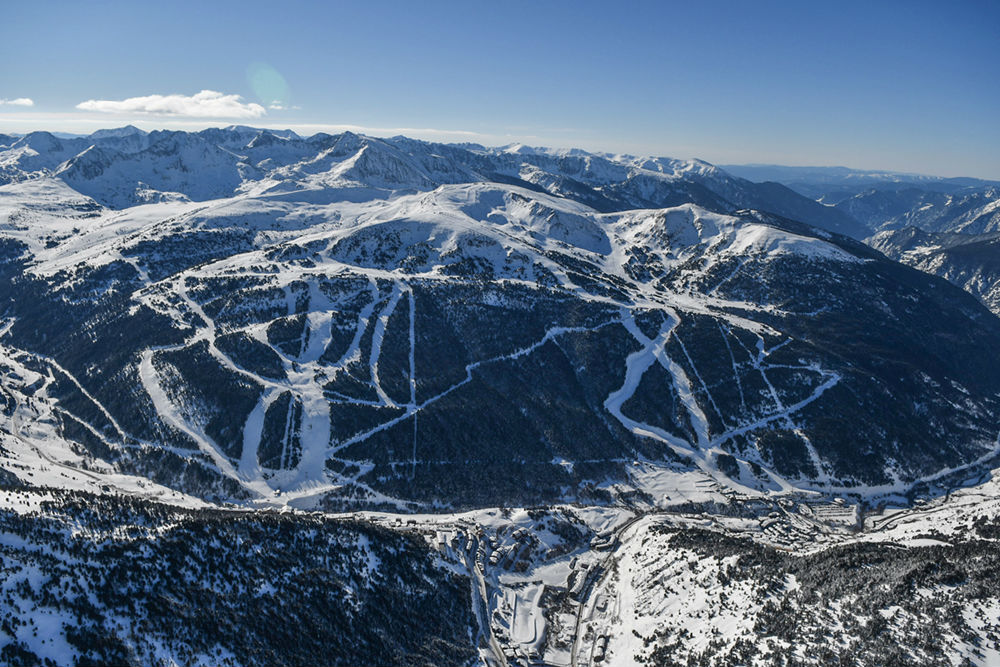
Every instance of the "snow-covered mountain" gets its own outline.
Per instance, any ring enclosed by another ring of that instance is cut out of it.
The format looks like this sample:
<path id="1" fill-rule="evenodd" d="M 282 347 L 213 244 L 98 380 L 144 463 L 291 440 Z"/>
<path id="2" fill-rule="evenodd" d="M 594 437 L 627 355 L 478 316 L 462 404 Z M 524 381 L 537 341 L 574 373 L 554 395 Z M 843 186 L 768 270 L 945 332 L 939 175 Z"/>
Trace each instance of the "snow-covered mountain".
<path id="1" fill-rule="evenodd" d="M 999 186 L 1000 182 L 966 177 L 938 177 L 919 174 L 884 171 L 851 169 L 844 167 L 794 167 L 775 165 L 752 165 L 720 165 L 730 173 L 754 182 L 772 181 L 784 184 L 793 190 L 808 197 L 831 205 L 870 190 L 898 191 L 912 189 L 949 194 L 965 190 Z"/>
<path id="2" fill-rule="evenodd" d="M 1000 183 L 972 178 L 945 178 L 889 172 L 864 171 L 837 167 L 793 167 L 750 165 L 731 165 L 724 168 L 732 173 L 756 182 L 778 182 L 797 192 L 834 208 L 863 226 L 868 231 L 857 238 L 862 238 L 881 231 L 899 229 L 909 226 L 932 232 L 980 234 L 1000 230 Z"/>
<path id="3" fill-rule="evenodd" d="M 157 552 L 130 545 L 110 557 L 100 535 L 106 520 L 79 509 L 95 498 L 136 546 L 156 535 L 203 535 L 214 551 L 183 556 L 222 562 L 239 576 L 198 586 L 177 580 L 158 598 L 142 598 L 135 617 L 165 619 L 172 609 L 201 609 L 213 595 L 217 616 L 191 615 L 199 623 L 243 624 L 273 604 L 242 602 L 254 571 L 272 581 L 282 566 L 295 573 L 282 605 L 322 604 L 351 609 L 330 626 L 333 637 L 366 623 L 365 641 L 331 662 L 468 662 L 473 652 L 490 664 L 602 662 L 663 661 L 677 641 L 692 655 L 730 656 L 750 627 L 793 615 L 757 604 L 782 582 L 759 569 L 740 577 L 730 572 L 740 554 L 769 559 L 811 591 L 826 590 L 804 574 L 814 562 L 782 556 L 844 546 L 824 562 L 849 563 L 867 512 L 913 501 L 950 502 L 952 487 L 987 475 L 999 455 L 1000 363 L 985 351 L 1000 349 L 1000 320 L 960 288 L 894 261 L 836 230 L 843 221 L 833 210 L 775 185 L 756 186 L 705 163 L 511 146 L 492 149 L 340 134 L 309 137 L 234 127 L 195 133 L 120 130 L 67 140 L 37 133 L 18 139 L 0 157 L 7 183 L 0 189 L 0 482 L 10 492 L 8 521 L 20 570 L 37 566 L 36 551 L 53 551 L 43 568 L 58 579 L 76 562 L 97 581 L 119 580 L 121 596 L 176 574 L 159 568 Z M 304 654 L 261 652 L 267 634 L 222 633 L 215 644 L 197 633 L 166 641 L 145 625 L 115 632 L 140 663 L 159 658 L 200 664 L 305 661 Z M 59 593 L 68 603 L 58 652 L 25 630 L 7 633 L 22 658 L 114 660 L 120 653 L 89 653 L 68 638 L 101 636 L 127 615 L 116 596 L 101 596 L 95 586 Z M 717 594 L 709 576 L 750 596 L 729 601 L 740 623 L 718 628 L 719 641 L 665 631 L 699 610 L 693 602 L 665 609 L 658 586 L 680 586 L 694 597 Z M 426 615 L 429 604 L 472 611 L 437 628 L 408 626 L 385 657 L 369 650 L 388 629 L 392 591 L 404 592 L 399 613 Z M 31 585 L 4 608 L 15 619 L 35 608 L 63 614 Z M 253 543 L 304 545 L 287 561 L 277 548 L 245 556 L 234 539 Z M 920 614 L 913 591 L 892 590 L 902 624 Z M 805 593 L 791 601 L 827 627 L 835 623 Z M 674 550 L 696 564 L 665 571 L 654 562 Z M 390 553 L 427 582 L 395 578 Z M 296 612 L 303 631 L 315 636 L 322 619 Z M 104 567 L 108 561 L 137 563 L 146 577 Z M 804 631 L 781 638 L 824 646 L 821 635 Z M 861 664 L 877 664 L 878 644 L 857 649 Z M 705 543 L 718 533 L 736 540 L 713 552 Z M 977 568 L 965 582 L 974 588 L 993 581 Z M 43 517 L 39 533 L 16 517 Z M 931 557 L 921 552 L 905 562 L 923 568 Z M 988 609 L 956 600 L 953 611 Z M 972 621 L 953 630 L 957 647 Z M 922 574 L 918 586 L 947 585 Z M 754 641 L 757 655 L 778 650 Z M 314 641 L 312 656 L 333 650 Z M 72 542 L 76 525 L 89 542 Z"/>
<path id="4" fill-rule="evenodd" d="M 1000 186 L 991 186 L 983 188 L 967 189 L 952 193 L 945 193 L 915 189 L 896 191 L 871 190 L 863 192 L 837 204 L 836 208 L 841 209 L 862 222 L 875 232 L 913 227 L 932 232 L 947 233 L 980 234 L 1000 231 Z"/>
<path id="5" fill-rule="evenodd" d="M 867 230 L 865 242 L 892 258 L 931 274 L 943 277 L 974 295 L 997 313 L 1000 302 L 1000 277 L 997 272 L 996 234 L 1000 232 L 1000 183 L 969 178 L 940 178 L 910 174 L 853 170 L 839 167 L 821 168 L 745 165 L 726 167 L 732 172 L 754 180 L 774 179 L 801 193 L 813 197 L 853 218 Z"/>
<path id="6" fill-rule="evenodd" d="M 58 364 L 99 409 L 79 437 L 140 472 L 150 456 L 176 459 L 182 470 L 198 461 L 233 495 L 252 499 L 292 493 L 311 503 L 424 503 L 459 506 L 557 500 L 629 475 L 627 462 L 640 455 L 670 465 L 693 465 L 738 486 L 766 493 L 794 487 L 881 494 L 903 492 L 918 479 L 994 451 L 998 369 L 982 366 L 970 351 L 997 345 L 1000 327 L 983 308 L 948 285 L 886 261 L 858 243 L 762 213 L 717 214 L 694 205 L 607 213 L 522 187 L 492 183 L 460 184 L 382 199 L 313 203 L 317 190 L 248 195 L 202 203 L 161 203 L 114 211 L 81 205 L 79 195 L 58 180 L 36 179 L 4 187 L 7 210 L 7 345 Z M 853 396 L 865 396 L 866 418 L 832 421 L 827 415 Z M 917 340 L 908 329 L 912 321 L 940 322 Z M 167 485 L 200 494 L 208 492 L 165 477 Z"/>
<path id="7" fill-rule="evenodd" d="M 601 211 L 661 207 L 692 202 L 723 213 L 749 207 L 796 219 L 833 231 L 859 237 L 862 231 L 851 218 L 774 183 L 760 185 L 735 177 L 705 162 L 553 150 L 520 146 L 489 149 L 483 147 L 433 144 L 398 137 L 381 140 L 349 133 L 302 138 L 290 131 L 259 130 L 242 126 L 196 132 L 143 132 L 133 127 L 99 131 L 86 137 L 59 139 L 46 132 L 32 133 L 0 149 L 0 184 L 55 173 L 79 191 L 112 208 L 123 208 L 164 196 L 182 196 L 198 201 L 275 188 L 286 189 L 342 188 L 359 185 L 384 190 L 429 190 L 443 184 L 495 181 L 533 186 L 549 193 L 584 201 Z"/>
<path id="8" fill-rule="evenodd" d="M 996 449 L 995 414 L 1000 371 L 969 351 L 995 347 L 1000 328 L 985 310 L 947 285 L 908 271 L 847 238 L 731 203 L 760 194 L 707 163 L 513 147 L 484 149 L 343 134 L 299 137 L 235 127 L 194 133 L 121 130 L 68 141 L 37 133 L 17 140 L 40 160 L 92 143 L 45 175 L 27 171 L 0 190 L 6 260 L 5 337 L 13 360 L 29 354 L 58 365 L 96 413 L 69 426 L 92 454 L 113 452 L 117 464 L 188 492 L 255 499 L 293 493 L 305 504 L 471 505 L 551 501 L 629 478 L 630 461 L 640 456 L 669 466 L 692 465 L 728 483 L 761 494 L 796 488 L 897 494 L 943 469 L 969 464 Z M 865 417 L 839 421 L 828 416 L 859 396 Z M 191 484 L 164 472 L 194 465 L 208 485 Z M 674 197 L 699 200 L 658 209 L 634 206 Z M 115 141 L 144 142 L 128 152 L 100 144 Z M 916 321 L 933 323 L 922 338 L 911 335 Z M 65 410 L 53 394 L 48 410 Z"/>
<path id="9" fill-rule="evenodd" d="M 994 312 L 1000 315 L 1000 232 L 980 234 L 926 232 L 914 227 L 882 232 L 873 236 L 867 243 L 890 257 L 915 268 L 942 277 L 974 294 Z"/>

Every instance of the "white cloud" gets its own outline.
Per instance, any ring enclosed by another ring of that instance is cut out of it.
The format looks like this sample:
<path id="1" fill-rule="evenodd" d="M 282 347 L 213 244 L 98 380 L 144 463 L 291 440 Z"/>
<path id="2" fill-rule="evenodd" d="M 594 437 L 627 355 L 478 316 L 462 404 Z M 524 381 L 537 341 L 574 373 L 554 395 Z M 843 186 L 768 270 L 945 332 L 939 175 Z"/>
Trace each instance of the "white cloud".
<path id="1" fill-rule="evenodd" d="M 205 118 L 258 118 L 266 114 L 265 107 L 255 103 L 243 103 L 239 95 L 229 95 L 209 90 L 204 90 L 192 96 L 178 95 L 153 95 L 129 98 L 124 100 L 89 100 L 76 105 L 76 108 L 87 111 L 95 111 L 109 113 L 135 113 L 151 115 Z"/>
<path id="2" fill-rule="evenodd" d="M 19 106 L 29 107 L 34 106 L 34 101 L 29 98 L 17 98 L 9 100 L 5 99 L 0 99 L 0 105 L 4 105 Z"/>

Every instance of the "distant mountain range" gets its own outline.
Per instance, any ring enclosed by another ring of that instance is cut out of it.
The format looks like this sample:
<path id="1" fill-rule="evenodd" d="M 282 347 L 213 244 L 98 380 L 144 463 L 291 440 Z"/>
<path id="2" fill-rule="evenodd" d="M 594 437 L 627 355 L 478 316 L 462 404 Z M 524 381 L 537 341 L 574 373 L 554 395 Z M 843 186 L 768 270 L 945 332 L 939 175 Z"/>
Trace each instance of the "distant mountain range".
<path id="1" fill-rule="evenodd" d="M 865 227 L 869 244 L 892 258 L 924 271 L 943 277 L 971 292 L 999 314 L 1000 277 L 996 269 L 997 247 L 992 237 L 1000 230 L 1000 182 L 968 178 L 942 178 L 908 174 L 854 170 L 841 167 L 790 167 L 755 165 L 729 165 L 725 170 L 752 180 L 773 180 L 846 214 Z"/>
<path id="2" fill-rule="evenodd" d="M 944 232 L 983 233 L 996 230 L 1000 225 L 1000 182 L 969 178 L 944 178 L 900 173 L 853 170 L 841 167 L 790 167 L 755 165 L 726 165 L 724 170 L 750 180 L 778 182 L 797 192 L 845 213 L 863 225 L 869 234 L 884 230 L 913 226 L 927 231 Z"/>
<path id="3" fill-rule="evenodd" d="M 289 131 L 263 131 L 241 126 L 190 133 L 159 131 L 146 133 L 133 127 L 98 132 L 87 137 L 59 138 L 44 131 L 20 137 L 0 137 L 0 183 L 11 183 L 46 174 L 54 175 L 105 206 L 121 208 L 169 197 L 198 201 L 249 192 L 261 195 L 275 188 L 320 187 L 332 179 L 351 180 L 394 191 L 493 180 L 581 200 L 601 212 L 634 208 L 652 208 L 691 202 L 724 213 L 750 207 L 799 220 L 836 232 L 856 236 L 862 232 L 851 218 L 776 184 L 755 184 L 703 162 L 589 153 L 577 150 L 557 151 L 514 145 L 492 150 L 473 145 L 457 146 L 420 142 L 401 137 L 377 140 L 347 133 L 340 135 L 319 134 L 304 139 Z M 354 155 L 364 146 L 357 163 L 342 163 L 342 157 Z"/>
<path id="4" fill-rule="evenodd" d="M 867 190 L 893 190 L 918 189 L 930 192 L 953 193 L 971 188 L 1000 187 L 1000 182 L 966 177 L 954 177 L 950 178 L 908 173 L 853 169 L 845 167 L 794 167 L 773 165 L 745 164 L 741 165 L 720 165 L 721 168 L 734 175 L 756 182 L 772 181 L 784 184 L 799 193 L 828 204 L 835 204 Z"/>
<path id="5" fill-rule="evenodd" d="M 968 234 L 928 232 L 912 227 L 878 233 L 869 240 L 871 246 L 890 257 L 926 272 L 940 276 L 965 289 L 979 298 L 1000 316 L 1000 231 L 983 234 Z"/>

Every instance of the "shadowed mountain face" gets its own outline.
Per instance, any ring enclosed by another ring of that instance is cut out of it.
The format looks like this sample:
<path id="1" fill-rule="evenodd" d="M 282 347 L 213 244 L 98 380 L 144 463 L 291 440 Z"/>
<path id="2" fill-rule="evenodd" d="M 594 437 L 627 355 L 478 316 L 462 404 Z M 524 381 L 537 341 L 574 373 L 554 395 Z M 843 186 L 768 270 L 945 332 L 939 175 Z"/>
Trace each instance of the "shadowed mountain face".
<path id="1" fill-rule="evenodd" d="M 801 194 L 816 200 L 853 219 L 868 231 L 857 238 L 885 230 L 895 230 L 910 226 L 931 232 L 981 234 L 1000 230 L 1000 182 L 970 178 L 945 178 L 899 173 L 854 170 L 841 167 L 791 167 L 756 165 L 732 165 L 724 167 L 728 172 L 756 182 L 776 181 Z"/>
<path id="2" fill-rule="evenodd" d="M 913 227 L 932 232 L 943 233 L 982 234 L 1000 231 L 1000 188 L 994 186 L 981 189 L 970 189 L 951 194 L 918 189 L 894 190 L 868 190 L 838 203 L 836 207 L 855 217 L 873 231 L 892 230 Z"/>
<path id="3" fill-rule="evenodd" d="M 1000 232 L 1000 183 L 970 178 L 943 178 L 886 172 L 861 171 L 837 167 L 821 168 L 744 165 L 725 167 L 733 173 L 754 180 L 776 179 L 796 191 L 831 206 L 856 220 L 867 230 L 865 242 L 893 259 L 931 274 L 943 277 L 974 295 L 996 313 L 1000 312 L 1000 271 L 998 267 L 997 236 Z"/>
<path id="4" fill-rule="evenodd" d="M 755 187 L 705 163 L 529 150 L 468 148 L 345 135 L 300 138 L 235 128 L 197 133 L 134 133 L 67 141 L 30 134 L 8 151 L 19 175 L 0 189 L 0 294 L 3 406 L 10 461 L 33 452 L 143 475 L 169 488 L 213 499 L 276 499 L 303 507 L 466 507 L 590 498 L 646 489 L 636 466 L 700 471 L 733 489 L 764 494 L 797 488 L 871 495 L 904 491 L 921 480 L 971 464 L 996 450 L 1000 365 L 978 353 L 1000 347 L 1000 321 L 961 289 L 893 262 L 848 237 L 740 205 L 810 213 L 805 200 L 780 187 Z M 30 173 L 49 150 L 64 156 Z"/>
<path id="5" fill-rule="evenodd" d="M 898 230 L 882 232 L 868 240 L 869 244 L 893 259 L 931 274 L 939 276 L 965 289 L 977 297 L 995 313 L 1000 314 L 1000 232 L 980 234 L 932 233 L 910 227 Z"/>

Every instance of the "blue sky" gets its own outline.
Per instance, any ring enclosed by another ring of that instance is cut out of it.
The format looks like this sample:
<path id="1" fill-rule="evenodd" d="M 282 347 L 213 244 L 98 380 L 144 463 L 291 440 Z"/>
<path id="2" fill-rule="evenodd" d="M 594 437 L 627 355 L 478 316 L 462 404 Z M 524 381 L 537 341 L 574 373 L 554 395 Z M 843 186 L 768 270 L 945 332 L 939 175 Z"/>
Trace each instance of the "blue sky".
<path id="1" fill-rule="evenodd" d="M 352 127 L 377 135 L 402 133 L 422 138 L 501 144 L 512 142 L 707 159 L 716 163 L 768 163 L 845 166 L 1000 179 L 1000 1 L 953 2 L 690 1 L 678 2 L 317 2 L 17 2 L 4 2 L 4 35 L 0 43 L 0 133 L 43 129 L 81 132 L 130 122 L 145 128 L 190 128 L 237 123 L 309 132 Z"/>

